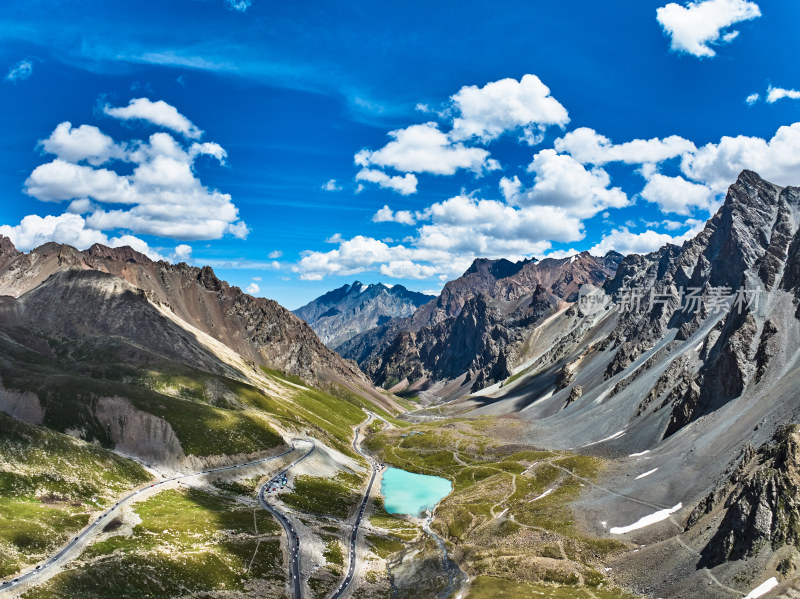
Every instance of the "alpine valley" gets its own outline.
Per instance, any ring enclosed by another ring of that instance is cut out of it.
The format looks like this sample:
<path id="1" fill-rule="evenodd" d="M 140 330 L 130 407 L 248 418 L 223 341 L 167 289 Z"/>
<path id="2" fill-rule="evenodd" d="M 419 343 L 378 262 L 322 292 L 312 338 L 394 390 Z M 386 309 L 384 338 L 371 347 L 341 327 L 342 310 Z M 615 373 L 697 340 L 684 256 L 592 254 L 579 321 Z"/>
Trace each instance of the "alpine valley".
<path id="1" fill-rule="evenodd" d="M 647 254 L 576 255 L 538 260 L 479 259 L 434 297 L 393 285 L 353 283 L 330 292 L 294 312 L 221 281 L 211 268 L 153 260 L 129 247 L 93 246 L 84 251 L 51 242 L 25 253 L 0 239 L 0 596 L 37 598 L 234 597 L 474 599 L 543 597 L 584 599 L 800 597 L 800 188 L 780 187 L 744 170 L 730 187 L 722 205 L 694 238 Z M 452 491 L 418 515 L 388 513 L 379 484 L 387 466 L 446 479 Z"/>

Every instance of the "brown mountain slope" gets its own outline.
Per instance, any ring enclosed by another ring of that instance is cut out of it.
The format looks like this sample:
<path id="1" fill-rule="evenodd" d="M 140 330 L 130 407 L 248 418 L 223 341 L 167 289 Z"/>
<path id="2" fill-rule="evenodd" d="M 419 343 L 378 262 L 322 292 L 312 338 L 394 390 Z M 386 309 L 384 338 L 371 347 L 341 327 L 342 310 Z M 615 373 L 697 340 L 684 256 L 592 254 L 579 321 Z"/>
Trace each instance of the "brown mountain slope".
<path id="1" fill-rule="evenodd" d="M 166 308 L 182 321 L 210 336 L 251 362 L 298 376 L 312 384 L 329 390 L 341 386 L 392 411 L 399 409 L 386 395 L 376 390 L 356 366 L 325 347 L 306 324 L 272 300 L 252 297 L 218 279 L 210 267 L 197 268 L 182 263 L 173 265 L 165 262 L 156 262 L 128 247 L 112 248 L 96 245 L 82 252 L 68 246 L 51 243 L 43 245 L 27 254 L 18 253 L 8 239 L 2 238 L 0 242 L 0 294 L 20 297 L 34 290 L 54 275 L 67 272 L 77 273 L 85 271 L 105 273 L 128 283 L 154 305 Z M 72 313 L 91 313 L 103 308 L 90 302 L 82 307 L 74 296 L 70 305 Z M 126 332 L 138 336 L 136 322 L 127 322 Z"/>

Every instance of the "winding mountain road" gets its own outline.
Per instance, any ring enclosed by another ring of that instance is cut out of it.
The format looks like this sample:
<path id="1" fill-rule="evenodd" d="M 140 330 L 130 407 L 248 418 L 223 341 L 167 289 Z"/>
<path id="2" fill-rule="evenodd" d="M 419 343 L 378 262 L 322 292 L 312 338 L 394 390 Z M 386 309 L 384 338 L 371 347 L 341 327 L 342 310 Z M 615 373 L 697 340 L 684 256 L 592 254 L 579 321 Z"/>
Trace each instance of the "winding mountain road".
<path id="1" fill-rule="evenodd" d="M 339 599 L 348 589 L 353 580 L 357 561 L 357 555 L 356 548 L 359 529 L 367 506 L 369 501 L 371 490 L 378 472 L 378 466 L 361 450 L 360 443 L 360 431 L 362 427 L 368 424 L 373 418 L 373 414 L 368 412 L 368 418 L 356 429 L 353 443 L 353 447 L 356 452 L 367 460 L 371 467 L 371 477 L 358 512 L 358 514 L 353 526 L 350 541 L 350 561 L 348 571 L 342 583 L 330 597 L 330 599 Z"/>
<path id="2" fill-rule="evenodd" d="M 302 599 L 303 595 L 300 561 L 300 540 L 298 532 L 287 516 L 268 502 L 267 490 L 272 480 L 285 474 L 291 469 L 310 456 L 317 449 L 314 441 L 307 439 L 294 439 L 289 449 L 277 455 L 236 465 L 214 468 L 164 479 L 131 492 L 122 498 L 88 525 L 65 546 L 54 555 L 31 570 L 13 579 L 0 583 L 0 597 L 24 584 L 36 583 L 55 567 L 63 565 L 80 555 L 87 540 L 93 535 L 98 533 L 102 527 L 119 508 L 135 499 L 145 492 L 174 482 L 194 477 L 239 469 L 272 461 L 298 450 L 297 443 L 304 441 L 310 443 L 310 449 L 260 487 L 258 497 L 261 507 L 274 516 L 286 533 L 288 541 L 289 567 L 290 580 L 293 588 L 294 599 Z M 360 432 L 363 427 L 371 422 L 374 416 L 370 412 L 367 419 L 355 430 L 353 449 L 371 465 L 371 475 L 352 529 L 350 540 L 350 558 L 348 571 L 342 583 L 329 599 L 339 599 L 349 588 L 353 580 L 357 563 L 357 554 L 356 550 L 359 531 L 379 468 L 360 448 Z"/>
<path id="3" fill-rule="evenodd" d="M 80 555 L 84 541 L 97 532 L 100 527 L 110 520 L 109 516 L 116 512 L 119 508 L 150 489 L 157 488 L 170 483 L 198 476 L 239 469 L 272 461 L 289 454 L 296 450 L 294 440 L 288 450 L 277 455 L 236 465 L 215 468 L 168 478 L 148 485 L 130 493 L 122 498 L 88 525 L 65 546 L 50 558 L 36 565 L 33 569 L 10 580 L 0 583 L 0 595 L 3 595 L 25 583 L 34 583 L 52 570 L 54 566 L 63 565 Z M 308 456 L 312 452 L 308 452 L 301 460 Z"/>
<path id="4" fill-rule="evenodd" d="M 299 536 L 293 525 L 286 516 L 268 503 L 267 498 L 267 489 L 274 479 L 283 475 L 298 464 L 310 456 L 316 449 L 315 443 L 309 440 L 311 447 L 308 452 L 289 465 L 261 486 L 258 495 L 261 506 L 276 518 L 283 528 L 287 536 L 288 542 L 289 571 L 295 599 L 302 599 L 302 587 L 300 563 L 300 543 Z"/>

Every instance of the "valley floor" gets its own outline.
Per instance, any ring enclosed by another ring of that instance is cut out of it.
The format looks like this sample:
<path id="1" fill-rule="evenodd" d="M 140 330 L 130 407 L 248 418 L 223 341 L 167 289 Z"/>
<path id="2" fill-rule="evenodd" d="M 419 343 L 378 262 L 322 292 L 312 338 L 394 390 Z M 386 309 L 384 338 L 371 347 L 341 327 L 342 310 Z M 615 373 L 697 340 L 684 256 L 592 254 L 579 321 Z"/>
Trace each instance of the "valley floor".
<path id="1" fill-rule="evenodd" d="M 623 586 L 648 594 L 640 569 L 644 563 L 692 550 L 673 534 L 647 541 L 647 548 L 624 533 L 678 525 L 667 508 L 653 504 L 641 508 L 658 516 L 650 521 L 612 523 L 629 525 L 598 536 L 584 507 L 619 492 L 604 485 L 615 472 L 616 461 L 562 450 L 540 450 L 530 444 L 528 425 L 514 418 L 445 418 L 416 423 L 372 417 L 357 426 L 352 457 L 316 438 L 308 459 L 295 463 L 310 447 L 302 442 L 258 463 L 212 469 L 174 479 L 60 434 L 4 419 L 6 456 L 28 435 L 43 435 L 39 457 L 24 454 L 31 468 L 23 472 L 17 462 L 4 464 L 4 505 L 28 507 L 0 513 L 17 527 L 0 526 L 5 555 L 17 560 L 5 573 L 8 578 L 58 551 L 58 546 L 100 513 L 109 513 L 66 562 L 27 584 L 1 594 L 28 599 L 87 597 L 284 597 L 380 599 L 429 599 L 547 598 L 628 599 L 639 596 Z M 387 514 L 380 495 L 381 464 L 450 479 L 454 490 L 437 505 L 435 512 L 418 518 Z M 78 474 L 59 482 L 61 495 L 45 494 L 50 447 L 54 454 L 64 454 L 64 444 L 71 448 L 73 465 L 88 456 L 115 464 L 90 488 L 82 489 Z M 258 504 L 259 488 L 296 531 L 301 584 L 295 587 L 291 566 L 295 548 L 274 518 Z M 59 522 L 42 515 L 44 509 L 77 515 L 62 526 L 62 532 L 38 536 L 39 544 L 26 541 L 21 533 Z M 707 571 L 702 597 L 743 597 L 747 593 L 728 586 Z M 354 560 L 349 545 L 372 470 L 376 474 L 358 529 Z M 114 510 L 114 502 L 138 487 L 147 490 Z M 281 488 L 282 472 L 287 474 L 286 488 Z"/>

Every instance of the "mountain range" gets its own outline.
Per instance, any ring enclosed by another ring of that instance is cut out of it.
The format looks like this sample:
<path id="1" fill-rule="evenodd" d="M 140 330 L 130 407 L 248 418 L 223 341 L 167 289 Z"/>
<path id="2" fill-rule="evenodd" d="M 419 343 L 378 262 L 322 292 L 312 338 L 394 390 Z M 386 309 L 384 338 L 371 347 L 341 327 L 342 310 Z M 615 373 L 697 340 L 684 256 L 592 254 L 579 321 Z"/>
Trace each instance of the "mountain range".
<path id="1" fill-rule="evenodd" d="M 355 280 L 353 284 L 343 286 L 323 295 L 293 312 L 308 323 L 318 336 L 328 347 L 335 349 L 355 336 L 382 325 L 394 318 L 400 318 L 411 315 L 418 308 L 435 298 L 431 295 L 410 291 L 401 285 L 388 286 L 380 283 L 367 285 Z"/>
<path id="2" fill-rule="evenodd" d="M 308 325 L 272 300 L 252 297 L 218 279 L 211 268 L 156 262 L 130 248 L 112 248 L 96 245 L 84 251 L 50 242 L 26 254 L 16 250 L 7 238 L 0 238 L 0 379 L 5 390 L 0 396 L 0 408 L 37 424 L 44 423 L 60 431 L 76 431 L 81 438 L 111 446 L 126 447 L 129 453 L 189 455 L 180 434 L 195 435 L 176 413 L 184 399 L 200 400 L 191 406 L 198 426 L 223 412 L 227 418 L 244 422 L 251 420 L 250 411 L 236 396 L 236 388 L 251 387 L 259 394 L 277 393 L 292 378 L 346 400 L 393 411 L 400 409 L 388 395 L 378 392 L 357 367 L 323 345 Z M 110 424 L 110 419 L 118 412 L 139 423 L 133 430 Z M 237 441 L 219 448 L 219 454 L 239 453 Z M 275 428 L 256 418 L 253 432 Z M 149 432 L 142 439 L 141 425 Z"/>
<path id="3" fill-rule="evenodd" d="M 292 313 L 270 300 L 254 298 L 218 279 L 211 268 L 156 262 L 131 249 L 96 245 L 84 251 L 51 242 L 24 254 L 0 236 L 0 410 L 16 418 L 0 435 L 4 449 L 0 493 L 4 506 L 48 505 L 50 510 L 72 510 L 69 497 L 103 495 L 27 469 L 32 456 L 18 451 L 58 451 L 64 469 L 88 462 L 86 478 L 99 488 L 106 468 L 124 483 L 104 500 L 151 477 L 120 455 L 179 471 L 233 463 L 282 448 L 295 436 L 314 441 L 319 456 L 288 505 L 303 513 L 304 558 L 314 561 L 315 585 L 333 593 L 340 580 L 320 565 L 332 566 L 361 502 L 364 453 L 356 449 L 363 422 L 367 448 L 383 462 L 418 473 L 449 476 L 454 486 L 426 525 L 389 517 L 379 502 L 370 508 L 371 546 L 385 571 L 383 593 L 423 594 L 422 579 L 449 587 L 466 578 L 479 589 L 488 584 L 555 584 L 600 593 L 610 581 L 647 597 L 739 597 L 768 582 L 772 596 L 800 597 L 800 474 L 800 187 L 779 187 L 746 170 L 729 189 L 723 204 L 693 239 L 643 255 L 605 254 L 517 261 L 478 259 L 435 298 L 386 285 L 346 284 Z M 10 574 L 43 558 L 23 537 L 5 538 L 0 528 L 0 550 Z M 355 495 L 351 503 L 326 504 L 340 487 Z M 253 501 L 251 488 L 244 484 L 240 501 Z M 276 549 L 275 570 L 282 569 L 283 555 Z M 53 551 L 68 532 L 45 545 Z M 613 587 L 608 597 L 629 597 Z"/>
<path id="4" fill-rule="evenodd" d="M 796 492 L 800 382 L 800 188 L 777 186 L 746 170 L 729 189 L 724 203 L 693 239 L 643 255 L 593 257 L 584 253 L 567 259 L 534 261 L 477 260 L 463 276 L 447 284 L 440 295 L 408 317 L 395 319 L 355 337 L 337 349 L 357 362 L 375 383 L 398 393 L 419 395 L 423 405 L 435 404 L 437 408 L 414 412 L 412 418 L 501 416 L 524 426 L 526 442 L 543 447 L 600 455 L 616 460 L 614 468 L 602 477 L 602 491 L 589 492 L 577 503 L 581 522 L 592 534 L 621 536 L 641 544 L 641 550 L 615 561 L 629 586 L 651 596 L 695 597 L 698 585 L 709 586 L 703 597 L 731 596 L 720 580 L 753 580 L 754 572 L 771 571 L 790 579 L 800 563 L 800 495 Z M 658 525 L 623 527 L 614 524 L 650 519 L 656 511 Z"/>
<path id="5" fill-rule="evenodd" d="M 507 378 L 516 363 L 527 355 L 524 333 L 577 298 L 580 288 L 586 284 L 599 286 L 614 273 L 622 256 L 614 251 L 598 258 L 585 252 L 568 258 L 519 261 L 477 259 L 461 277 L 447 283 L 438 297 L 404 318 L 396 318 L 354 337 L 336 349 L 344 356 L 355 360 L 376 384 L 398 392 L 419 393 L 450 399 Z"/>

